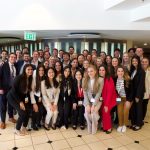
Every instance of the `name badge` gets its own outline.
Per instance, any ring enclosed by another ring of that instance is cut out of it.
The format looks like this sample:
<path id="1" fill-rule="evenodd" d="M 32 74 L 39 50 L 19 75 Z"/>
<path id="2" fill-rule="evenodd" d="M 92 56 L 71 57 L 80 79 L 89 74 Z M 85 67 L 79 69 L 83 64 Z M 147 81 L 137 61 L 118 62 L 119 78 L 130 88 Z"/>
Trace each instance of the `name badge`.
<path id="1" fill-rule="evenodd" d="M 93 98 L 91 98 L 91 103 L 95 103 L 95 99 Z"/>
<path id="2" fill-rule="evenodd" d="M 29 101 L 27 96 L 25 99 L 25 103 L 28 103 Z"/>
<path id="3" fill-rule="evenodd" d="M 117 103 L 118 102 L 121 102 L 121 98 L 116 98 Z"/>
<path id="4" fill-rule="evenodd" d="M 38 102 L 41 102 L 42 100 L 41 96 L 40 98 L 39 96 Z"/>
<path id="5" fill-rule="evenodd" d="M 103 97 L 100 97 L 100 101 L 103 101 Z"/>
<path id="6" fill-rule="evenodd" d="M 83 103 L 83 101 L 78 101 L 78 105 L 81 106 Z"/>

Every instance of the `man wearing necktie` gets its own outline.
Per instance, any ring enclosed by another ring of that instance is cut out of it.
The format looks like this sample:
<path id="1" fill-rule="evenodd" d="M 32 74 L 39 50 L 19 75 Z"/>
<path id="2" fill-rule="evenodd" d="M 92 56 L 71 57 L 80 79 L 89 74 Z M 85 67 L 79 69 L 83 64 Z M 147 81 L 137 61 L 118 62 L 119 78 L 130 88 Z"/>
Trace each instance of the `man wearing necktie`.
<path id="1" fill-rule="evenodd" d="M 16 55 L 13 53 L 12 52 L 9 56 L 9 58 L 8 62 L 5 62 L 0 68 L 0 119 L 1 117 L 0 127 L 1 129 L 5 129 L 6 125 L 5 123 L 6 117 L 7 106 L 8 104 L 8 109 L 9 121 L 13 122 L 14 124 L 16 121 L 13 116 L 13 109 L 9 104 L 9 102 L 7 105 L 7 100 L 6 96 L 11 87 L 17 71 L 15 66 L 16 60 Z"/>

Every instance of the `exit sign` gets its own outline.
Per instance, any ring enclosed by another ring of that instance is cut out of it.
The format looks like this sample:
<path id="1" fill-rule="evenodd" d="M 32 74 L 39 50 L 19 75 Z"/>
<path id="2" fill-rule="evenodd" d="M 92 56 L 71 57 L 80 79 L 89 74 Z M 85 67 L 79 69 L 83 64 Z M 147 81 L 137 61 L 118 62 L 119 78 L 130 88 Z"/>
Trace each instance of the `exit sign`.
<path id="1" fill-rule="evenodd" d="M 24 32 L 24 38 L 25 40 L 36 41 L 36 32 Z"/>

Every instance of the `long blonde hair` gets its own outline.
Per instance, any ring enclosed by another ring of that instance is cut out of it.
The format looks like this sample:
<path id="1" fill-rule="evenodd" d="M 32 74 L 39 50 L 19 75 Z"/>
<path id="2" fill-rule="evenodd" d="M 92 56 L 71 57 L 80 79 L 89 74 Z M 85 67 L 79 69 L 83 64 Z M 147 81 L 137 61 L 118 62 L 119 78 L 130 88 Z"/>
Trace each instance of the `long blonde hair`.
<path id="1" fill-rule="evenodd" d="M 99 79 L 97 69 L 95 65 L 90 64 L 88 68 L 88 69 L 91 68 L 92 68 L 96 71 L 94 84 L 93 91 L 95 95 L 98 91 L 99 89 L 99 85 L 100 86 L 98 81 Z M 86 92 L 87 91 L 89 87 L 88 86 L 88 85 L 90 78 L 88 74 L 86 77 L 85 75 L 85 78 L 83 80 L 83 88 Z"/>

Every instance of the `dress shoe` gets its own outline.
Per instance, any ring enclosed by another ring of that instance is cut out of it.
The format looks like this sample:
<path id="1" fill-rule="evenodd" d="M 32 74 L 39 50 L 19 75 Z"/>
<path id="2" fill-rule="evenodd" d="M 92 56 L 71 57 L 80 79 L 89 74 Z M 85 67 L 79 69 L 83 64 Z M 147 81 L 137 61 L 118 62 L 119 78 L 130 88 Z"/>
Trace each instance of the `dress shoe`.
<path id="1" fill-rule="evenodd" d="M 80 127 L 81 130 L 84 130 L 85 128 L 82 124 Z"/>
<path id="2" fill-rule="evenodd" d="M 56 130 L 56 125 L 53 124 L 51 127 L 53 130 Z"/>
<path id="3" fill-rule="evenodd" d="M 39 130 L 37 126 L 33 126 L 33 128 L 32 126 L 33 130 L 38 131 Z"/>
<path id="4" fill-rule="evenodd" d="M 43 125 L 44 129 L 46 129 L 48 132 L 50 130 L 49 126 L 46 124 Z"/>
<path id="5" fill-rule="evenodd" d="M 76 127 L 78 126 L 74 125 L 72 126 L 73 130 L 76 130 L 78 128 Z"/>
<path id="6" fill-rule="evenodd" d="M 112 129 L 107 130 L 105 132 L 106 134 L 110 134 L 112 131 Z"/>
<path id="7" fill-rule="evenodd" d="M 133 131 L 137 131 L 141 129 L 141 127 L 139 126 L 135 126 L 133 129 Z"/>
<path id="8" fill-rule="evenodd" d="M 16 123 L 16 119 L 12 118 L 9 118 L 9 121 L 13 123 Z"/>
<path id="9" fill-rule="evenodd" d="M 6 124 L 2 122 L 0 124 L 0 128 L 3 129 L 7 128 L 6 127 Z"/>

